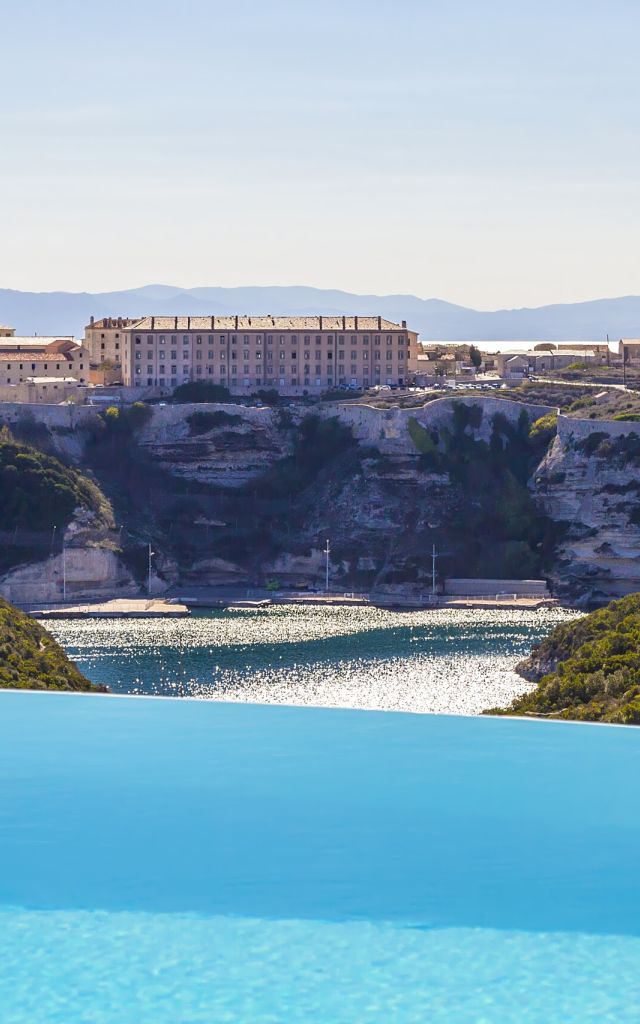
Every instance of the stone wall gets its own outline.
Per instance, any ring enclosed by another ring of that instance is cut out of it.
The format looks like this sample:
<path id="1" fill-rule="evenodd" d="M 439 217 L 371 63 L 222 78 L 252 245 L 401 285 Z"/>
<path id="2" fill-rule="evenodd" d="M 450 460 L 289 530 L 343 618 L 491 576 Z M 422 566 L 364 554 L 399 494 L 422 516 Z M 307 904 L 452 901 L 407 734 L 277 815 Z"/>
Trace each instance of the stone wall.
<path id="1" fill-rule="evenodd" d="M 558 415 L 558 436 L 563 444 L 580 441 L 595 433 L 605 433 L 611 437 L 619 437 L 634 433 L 640 435 L 640 422 L 597 419 L 578 419 L 563 415 Z"/>
<path id="2" fill-rule="evenodd" d="M 505 399 L 481 397 L 443 397 L 418 408 L 399 408 L 381 409 L 373 406 L 339 403 L 323 406 L 320 413 L 326 416 L 337 416 L 344 423 L 350 426 L 358 440 L 377 447 L 386 454 L 415 454 L 416 449 L 409 433 L 409 420 L 416 419 L 423 427 L 439 427 L 452 424 L 454 403 L 480 407 L 483 411 L 482 422 L 476 434 L 487 441 L 491 433 L 492 417 L 498 412 L 515 424 L 524 409 L 532 422 L 542 416 L 557 411 L 555 407 L 521 403 Z"/>

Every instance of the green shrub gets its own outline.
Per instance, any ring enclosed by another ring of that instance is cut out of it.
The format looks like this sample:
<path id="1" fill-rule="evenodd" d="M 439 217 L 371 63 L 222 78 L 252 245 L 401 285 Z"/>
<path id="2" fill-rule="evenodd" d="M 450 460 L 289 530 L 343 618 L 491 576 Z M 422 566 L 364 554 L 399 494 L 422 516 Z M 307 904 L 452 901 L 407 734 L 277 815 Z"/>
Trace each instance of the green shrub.
<path id="1" fill-rule="evenodd" d="M 0 688 L 25 689 L 45 689 L 106 692 L 106 688 L 94 685 L 83 676 L 48 632 L 35 620 L 0 598 Z"/>
<path id="2" fill-rule="evenodd" d="M 191 414 L 187 418 L 191 435 L 194 436 L 205 434 L 214 429 L 224 426 L 232 426 L 242 423 L 242 418 L 240 415 L 230 414 L 222 410 L 215 411 L 197 411 Z"/>
<path id="3" fill-rule="evenodd" d="M 221 403 L 228 402 L 231 397 L 229 389 L 225 386 L 211 383 L 204 381 L 193 381 L 178 386 L 173 393 L 173 401 L 180 404 L 197 403 Z"/>
<path id="4" fill-rule="evenodd" d="M 554 670 L 541 677 L 535 690 L 516 699 L 508 709 L 493 709 L 494 714 L 538 714 L 553 717 L 631 724 L 640 724 L 640 594 L 632 594 L 578 620 L 559 625 L 532 652 L 530 667 L 555 665 Z"/>
<path id="5" fill-rule="evenodd" d="M 76 470 L 65 466 L 57 459 L 18 442 L 0 438 L 0 529 L 7 530 L 18 528 L 33 531 L 47 530 L 67 525 L 77 507 L 92 511 L 104 525 L 113 526 L 113 513 L 109 502 L 94 482 Z"/>

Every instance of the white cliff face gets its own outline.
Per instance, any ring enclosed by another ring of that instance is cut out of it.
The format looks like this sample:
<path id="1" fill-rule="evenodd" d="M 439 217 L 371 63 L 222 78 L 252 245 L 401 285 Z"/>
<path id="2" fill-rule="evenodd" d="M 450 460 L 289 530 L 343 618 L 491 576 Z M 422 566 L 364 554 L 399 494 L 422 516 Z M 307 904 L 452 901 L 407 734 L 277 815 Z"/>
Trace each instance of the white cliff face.
<path id="1" fill-rule="evenodd" d="M 262 473 L 275 461 L 288 454 L 289 448 L 285 433 L 277 427 L 276 414 L 272 410 L 235 406 L 193 404 L 161 407 L 154 409 L 154 416 L 137 436 L 138 444 L 160 468 L 176 476 L 206 484 L 230 488 L 238 488 Z M 221 412 L 241 421 L 221 425 L 199 433 L 194 433 L 189 423 L 189 417 L 196 413 L 205 414 Z"/>
<path id="2" fill-rule="evenodd" d="M 0 579 L 0 595 L 17 606 L 31 605 L 37 603 L 56 603 L 66 601 L 102 599 L 138 595 L 139 587 L 113 550 L 104 547 L 67 547 L 65 553 L 53 556 L 44 561 L 16 568 Z"/>
<path id="3" fill-rule="evenodd" d="M 640 424 L 594 420 L 577 420 L 560 416 L 558 423 L 558 435 L 531 483 L 543 509 L 553 520 L 566 524 L 566 532 L 559 545 L 554 582 L 560 594 L 589 597 L 595 600 L 603 600 L 640 590 L 640 524 L 634 521 L 634 510 L 640 507 L 640 462 L 619 449 L 636 435 L 640 444 Z"/>

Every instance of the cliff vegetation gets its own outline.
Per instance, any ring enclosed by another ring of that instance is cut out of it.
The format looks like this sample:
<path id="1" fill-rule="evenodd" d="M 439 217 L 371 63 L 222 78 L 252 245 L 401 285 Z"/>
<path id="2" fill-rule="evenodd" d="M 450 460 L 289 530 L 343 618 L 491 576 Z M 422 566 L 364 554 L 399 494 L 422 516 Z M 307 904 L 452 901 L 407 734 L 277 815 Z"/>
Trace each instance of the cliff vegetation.
<path id="1" fill-rule="evenodd" d="M 61 690 L 95 692 L 107 692 L 105 687 L 95 685 L 83 676 L 56 642 L 39 623 L 0 598 L 0 688 Z"/>
<path id="2" fill-rule="evenodd" d="M 534 691 L 519 698 L 507 709 L 495 709 L 487 713 L 542 716 L 555 718 L 627 724 L 640 724 L 640 594 L 636 593 L 620 599 L 578 620 L 557 626 L 549 636 L 533 649 L 531 656 L 516 667 L 522 677 L 538 683 Z"/>

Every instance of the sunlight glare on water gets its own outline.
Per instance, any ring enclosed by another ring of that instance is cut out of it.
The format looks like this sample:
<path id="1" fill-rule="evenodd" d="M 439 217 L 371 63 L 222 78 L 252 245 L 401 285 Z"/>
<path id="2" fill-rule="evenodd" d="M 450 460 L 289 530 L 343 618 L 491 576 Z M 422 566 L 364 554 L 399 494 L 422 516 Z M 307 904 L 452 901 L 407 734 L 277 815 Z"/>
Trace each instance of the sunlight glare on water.
<path id="1" fill-rule="evenodd" d="M 505 705 L 531 686 L 513 671 L 518 660 L 528 654 L 533 643 L 575 614 L 562 609 L 522 610 L 436 610 L 400 612 L 367 607 L 288 606 L 195 613 L 184 619 L 50 621 L 48 627 L 87 676 L 116 692 L 198 697 L 213 699 L 474 715 L 489 707 Z"/>

